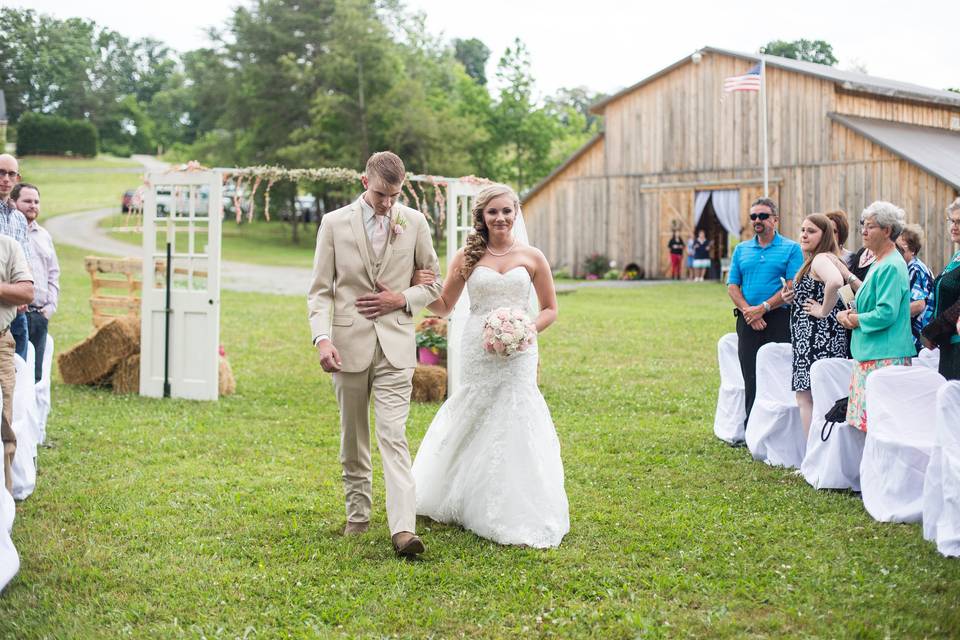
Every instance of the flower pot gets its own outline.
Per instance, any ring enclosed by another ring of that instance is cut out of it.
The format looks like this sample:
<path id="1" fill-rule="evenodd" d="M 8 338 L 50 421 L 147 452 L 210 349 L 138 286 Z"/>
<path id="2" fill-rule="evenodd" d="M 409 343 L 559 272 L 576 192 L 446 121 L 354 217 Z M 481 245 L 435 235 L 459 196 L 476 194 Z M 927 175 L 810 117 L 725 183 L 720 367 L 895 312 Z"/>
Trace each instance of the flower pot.
<path id="1" fill-rule="evenodd" d="M 439 354 L 434 352 L 430 347 L 418 347 L 418 361 L 423 364 L 428 365 L 438 365 L 441 361 Z"/>

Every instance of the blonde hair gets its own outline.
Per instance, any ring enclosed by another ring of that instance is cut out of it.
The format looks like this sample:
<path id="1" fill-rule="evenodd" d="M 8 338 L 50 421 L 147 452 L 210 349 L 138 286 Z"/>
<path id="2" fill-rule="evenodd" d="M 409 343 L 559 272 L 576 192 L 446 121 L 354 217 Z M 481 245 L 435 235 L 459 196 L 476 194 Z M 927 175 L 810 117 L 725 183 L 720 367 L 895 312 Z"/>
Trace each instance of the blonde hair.
<path id="1" fill-rule="evenodd" d="M 464 250 L 464 262 L 460 270 L 460 275 L 466 280 L 470 275 L 485 252 L 489 238 L 489 231 L 484 222 L 483 213 L 489 203 L 494 199 L 505 195 L 510 197 L 513 203 L 515 211 L 519 212 L 519 198 L 512 188 L 503 184 L 494 184 L 484 188 L 477 196 L 472 210 L 473 218 L 473 230 L 468 237 Z"/>
<path id="2" fill-rule="evenodd" d="M 388 151 L 383 151 L 372 154 L 366 163 L 365 174 L 369 180 L 371 176 L 376 175 L 390 185 L 400 185 L 405 181 L 406 175 L 405 167 L 403 162 L 395 153 Z"/>

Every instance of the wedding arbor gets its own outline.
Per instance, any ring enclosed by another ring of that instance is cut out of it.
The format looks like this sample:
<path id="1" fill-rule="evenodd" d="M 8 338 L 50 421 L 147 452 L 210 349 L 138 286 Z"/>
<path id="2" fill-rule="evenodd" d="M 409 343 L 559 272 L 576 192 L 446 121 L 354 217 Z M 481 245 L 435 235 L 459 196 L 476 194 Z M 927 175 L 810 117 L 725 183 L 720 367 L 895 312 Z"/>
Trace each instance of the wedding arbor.
<path id="1" fill-rule="evenodd" d="M 279 181 L 323 183 L 353 187 L 359 182 L 359 172 L 341 168 L 286 169 L 281 167 L 259 167 L 206 169 L 194 161 L 169 172 L 153 172 L 147 175 L 142 192 L 142 261 L 140 395 L 155 397 L 175 397 L 203 400 L 218 400 L 218 359 L 220 335 L 221 226 L 224 215 L 224 193 L 231 193 L 237 222 L 254 220 L 256 194 L 263 188 L 263 215 L 270 220 L 270 189 Z M 445 224 L 446 252 L 441 258 L 447 268 L 472 228 L 471 211 L 476 195 L 489 181 L 471 176 L 457 178 L 423 175 L 408 175 L 401 198 L 406 204 L 423 212 L 435 225 Z M 452 315 L 448 332 L 447 367 L 448 389 L 451 393 L 459 383 L 460 321 L 468 303 L 462 300 Z"/>

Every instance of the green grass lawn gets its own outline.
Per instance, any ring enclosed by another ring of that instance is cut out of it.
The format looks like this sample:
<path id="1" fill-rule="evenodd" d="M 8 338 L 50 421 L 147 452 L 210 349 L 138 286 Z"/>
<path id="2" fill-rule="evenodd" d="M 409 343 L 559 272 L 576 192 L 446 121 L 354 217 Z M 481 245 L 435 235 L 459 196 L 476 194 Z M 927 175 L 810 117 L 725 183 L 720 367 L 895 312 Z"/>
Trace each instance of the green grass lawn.
<path id="1" fill-rule="evenodd" d="M 19 158 L 22 180 L 37 185 L 41 191 L 41 218 L 48 218 L 64 213 L 109 207 L 115 207 L 120 212 L 121 196 L 125 190 L 138 187 L 142 182 L 141 172 L 134 171 L 142 166 L 135 160 L 105 156 L 90 159 L 37 156 Z"/>
<path id="2" fill-rule="evenodd" d="M 19 506 L 13 534 L 23 565 L 0 599 L 0 637 L 19 638 L 490 637 L 757 637 L 886 638 L 955 637 L 960 631 L 960 562 L 944 559 L 922 538 L 919 525 L 876 524 L 865 512 L 859 499 L 844 492 L 816 492 L 794 473 L 753 462 L 746 450 L 729 448 L 711 435 L 717 384 L 715 340 L 733 326 L 723 290 L 709 283 L 620 290 L 587 288 L 561 298 L 560 321 L 542 337 L 542 387 L 561 439 L 572 528 L 560 549 L 545 551 L 500 547 L 453 526 L 419 523 L 428 550 L 422 562 L 400 562 L 392 555 L 385 521 L 382 476 L 376 456 L 374 521 L 369 534 L 344 540 L 336 407 L 330 384 L 311 354 L 304 299 L 223 292 L 222 339 L 237 378 L 238 394 L 215 403 L 149 400 L 55 383 L 48 434 L 55 447 L 41 450 L 37 492 Z M 61 350 L 90 331 L 89 286 L 80 251 L 62 247 L 63 302 L 50 327 Z M 414 452 L 438 405 L 414 405 L 407 429 Z"/>

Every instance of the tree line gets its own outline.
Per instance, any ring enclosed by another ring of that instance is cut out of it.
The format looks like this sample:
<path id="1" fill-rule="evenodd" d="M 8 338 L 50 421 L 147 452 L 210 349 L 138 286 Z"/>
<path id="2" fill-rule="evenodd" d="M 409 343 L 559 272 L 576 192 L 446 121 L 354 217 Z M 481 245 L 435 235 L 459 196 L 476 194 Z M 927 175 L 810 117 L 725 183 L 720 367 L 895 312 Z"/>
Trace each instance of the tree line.
<path id="1" fill-rule="evenodd" d="M 517 189 L 528 189 L 599 130 L 601 123 L 587 109 L 602 96 L 581 87 L 563 89 L 551 96 L 539 96 L 525 44 L 517 38 L 496 65 L 496 91 L 485 74 L 491 51 L 480 39 L 446 41 L 426 31 L 423 14 L 411 13 L 398 0 L 260 0 L 238 6 L 223 26 L 208 30 L 209 46 L 181 53 L 152 38 L 134 40 L 84 18 L 57 19 L 28 9 L 0 8 L 0 86 L 5 92 L 11 126 L 25 113 L 40 113 L 90 121 L 98 130 L 101 149 L 115 154 L 154 153 L 160 146 L 176 160 L 196 159 L 211 166 L 283 165 L 289 167 L 341 166 L 360 169 L 371 151 L 388 148 L 400 153 L 412 171 L 440 175 L 476 175 L 512 183 Z"/>

